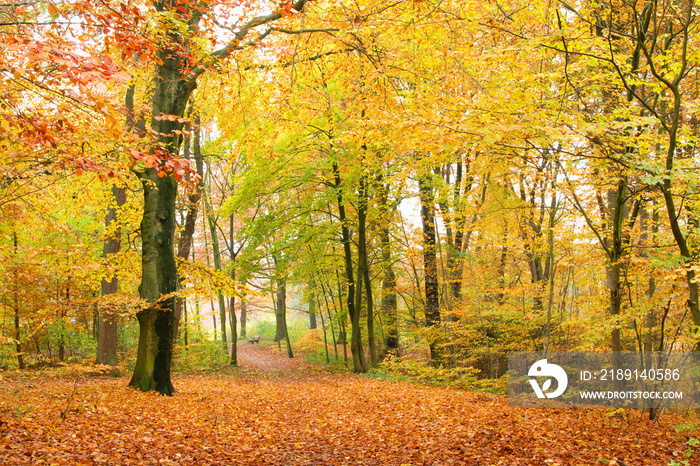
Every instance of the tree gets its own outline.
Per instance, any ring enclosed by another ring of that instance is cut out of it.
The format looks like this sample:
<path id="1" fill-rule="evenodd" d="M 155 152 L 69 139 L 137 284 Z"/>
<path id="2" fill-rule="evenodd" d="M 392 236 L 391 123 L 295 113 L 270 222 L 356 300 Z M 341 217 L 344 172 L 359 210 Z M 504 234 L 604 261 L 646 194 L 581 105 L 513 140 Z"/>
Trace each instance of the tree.
<path id="1" fill-rule="evenodd" d="M 211 53 L 195 67 L 190 66 L 190 58 L 183 52 L 188 49 L 192 38 L 199 33 L 199 23 L 208 6 L 205 2 L 195 6 L 187 1 L 167 2 L 157 1 L 152 5 L 157 13 L 170 13 L 177 21 L 164 32 L 164 39 L 155 54 L 156 62 L 151 102 L 152 114 L 150 125 L 157 139 L 150 153 L 159 163 L 138 171 L 144 190 L 144 211 L 141 225 L 142 247 L 142 279 L 140 287 L 141 297 L 150 305 L 137 313 L 140 329 L 137 359 L 130 385 L 145 391 L 156 390 L 162 394 L 171 395 L 174 389 L 170 379 L 175 304 L 178 281 L 174 250 L 175 214 L 175 201 L 177 194 L 177 179 L 164 171 L 169 159 L 179 153 L 182 136 L 182 119 L 199 76 L 214 64 L 244 46 L 243 41 L 254 29 L 279 19 L 292 10 L 301 11 L 307 0 L 299 0 L 293 4 L 283 4 L 277 12 L 255 17 L 242 25 L 224 47 Z M 261 40 L 272 31 L 268 30 L 259 35 L 256 41 Z"/>
<path id="2" fill-rule="evenodd" d="M 118 310 L 114 304 L 103 306 L 102 311 L 98 317 L 98 342 L 96 364 L 117 365 L 117 332 Z M 113 185 L 111 189 L 112 198 L 115 205 L 110 205 L 105 220 L 105 227 L 109 235 L 104 243 L 103 252 L 103 258 L 107 259 L 109 255 L 118 253 L 121 248 L 121 227 L 114 228 L 117 218 L 117 210 L 125 204 L 126 198 L 126 191 L 124 187 Z M 101 293 L 103 297 L 116 294 L 119 290 L 119 283 L 117 275 L 113 274 L 111 279 L 101 278 Z"/>
<path id="3" fill-rule="evenodd" d="M 421 210 L 421 220 L 423 232 L 423 255 L 425 302 L 425 324 L 431 331 L 429 338 L 430 353 L 431 361 L 435 364 L 441 364 L 440 357 L 439 327 L 440 322 L 439 288 L 436 249 L 436 237 L 435 230 L 436 226 L 435 211 L 431 176 L 429 172 L 421 176 L 419 180 L 419 187 Z"/>

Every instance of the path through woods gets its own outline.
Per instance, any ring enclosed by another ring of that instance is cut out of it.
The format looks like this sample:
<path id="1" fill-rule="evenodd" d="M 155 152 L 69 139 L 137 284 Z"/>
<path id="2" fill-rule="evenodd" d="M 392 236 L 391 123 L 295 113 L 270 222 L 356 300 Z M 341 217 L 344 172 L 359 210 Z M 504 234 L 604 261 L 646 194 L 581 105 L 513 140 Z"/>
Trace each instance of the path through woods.
<path id="1" fill-rule="evenodd" d="M 683 420 L 665 415 L 658 425 L 639 420 L 637 414 L 629 421 L 606 416 L 606 410 L 510 410 L 505 397 L 379 380 L 342 373 L 329 373 L 321 366 L 308 364 L 297 358 L 291 361 L 271 348 L 239 343 L 240 370 L 202 375 L 177 374 L 173 381 L 178 392 L 171 398 L 136 391 L 126 386 L 129 379 L 54 377 L 23 371 L 21 376 L 0 373 L 0 464 L 229 465 L 534 465 L 668 465 L 676 452 L 687 451 L 686 439 L 672 429 Z"/>

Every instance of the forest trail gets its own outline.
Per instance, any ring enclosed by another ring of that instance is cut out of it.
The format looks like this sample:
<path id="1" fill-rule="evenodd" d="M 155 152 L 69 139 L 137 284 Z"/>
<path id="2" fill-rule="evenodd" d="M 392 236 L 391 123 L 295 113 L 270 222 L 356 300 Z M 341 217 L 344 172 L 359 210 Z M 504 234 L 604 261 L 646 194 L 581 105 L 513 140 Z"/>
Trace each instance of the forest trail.
<path id="1" fill-rule="evenodd" d="M 665 466 L 689 448 L 684 437 L 672 429 L 684 420 L 664 415 L 658 424 L 640 420 L 637 413 L 624 420 L 612 417 L 603 409 L 509 409 L 506 397 L 403 382 L 393 382 L 347 373 L 328 372 L 323 365 L 309 364 L 300 357 L 291 360 L 274 348 L 244 343 L 239 346 L 240 368 L 205 374 L 174 373 L 173 382 L 177 392 L 171 398 L 129 389 L 128 378 L 53 376 L 26 371 L 14 374 L 0 373 L 0 464 L 227 465 L 323 465 L 344 466 L 367 465 L 444 465 L 491 466 L 552 465 Z"/>
<path id="2" fill-rule="evenodd" d="M 294 374 L 308 370 L 314 369 L 314 366 L 305 362 L 303 357 L 288 358 L 284 346 L 281 350 L 276 346 L 265 346 L 265 342 L 261 343 L 250 343 L 244 340 L 239 340 L 237 347 L 238 364 L 241 368 L 250 369 L 264 373 L 272 373 L 281 376 Z M 232 346 L 229 342 L 229 351 Z"/>

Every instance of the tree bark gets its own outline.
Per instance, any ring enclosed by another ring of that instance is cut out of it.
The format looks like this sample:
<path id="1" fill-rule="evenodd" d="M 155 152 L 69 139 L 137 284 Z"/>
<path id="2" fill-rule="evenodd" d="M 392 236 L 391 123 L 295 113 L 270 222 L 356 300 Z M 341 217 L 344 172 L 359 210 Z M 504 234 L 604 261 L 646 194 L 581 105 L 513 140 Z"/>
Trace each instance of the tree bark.
<path id="1" fill-rule="evenodd" d="M 277 288 L 275 296 L 276 300 L 275 312 L 276 322 L 276 333 L 274 341 L 279 343 L 287 337 L 285 326 L 286 302 L 286 280 L 282 277 L 277 277 Z"/>
<path id="2" fill-rule="evenodd" d="M 355 279 L 353 273 L 353 265 L 350 238 L 350 234 L 345 209 L 345 203 L 343 197 L 343 191 L 339 168 L 337 163 L 333 163 L 333 167 L 335 192 L 338 206 L 339 218 L 341 225 L 343 249 L 344 253 L 345 273 L 347 284 L 347 301 L 348 311 L 351 321 L 351 350 L 353 361 L 353 366 L 354 372 L 359 373 L 367 372 L 367 366 L 361 341 L 360 312 L 356 306 L 355 297 L 356 292 L 355 287 Z"/>
<path id="3" fill-rule="evenodd" d="M 313 278 L 309 283 L 308 287 L 309 301 L 308 305 L 309 311 L 309 327 L 312 331 L 317 328 L 316 310 L 316 296 L 314 290 L 315 286 Z M 324 331 L 325 333 L 325 326 Z"/>
<path id="4" fill-rule="evenodd" d="M 280 265 L 277 256 L 273 255 L 273 260 L 277 274 L 277 283 L 276 304 L 275 308 L 277 327 L 276 341 L 280 342 L 280 341 L 285 338 L 288 357 L 293 359 L 293 354 L 290 339 L 288 333 L 286 317 L 286 278 L 281 274 Z"/>
<path id="5" fill-rule="evenodd" d="M 440 324 L 439 289 L 436 252 L 435 215 L 433 192 L 429 178 L 430 173 L 419 178 L 419 191 L 421 207 L 421 219 L 423 231 L 423 249 L 425 292 L 425 323 L 427 328 L 436 330 Z M 440 365 L 440 346 L 439 335 L 434 332 L 429 338 L 431 362 L 436 365 Z"/>
<path id="6" fill-rule="evenodd" d="M 377 368 L 377 358 L 374 331 L 373 303 L 367 251 L 366 217 L 367 213 L 367 200 L 368 196 L 367 189 L 366 176 L 364 172 L 359 181 L 358 223 L 358 297 L 361 296 L 362 283 L 364 282 L 367 301 L 367 322 L 368 342 L 370 357 L 370 364 L 372 368 Z M 358 298 L 357 310 L 360 310 L 360 299 Z"/>
<path id="7" fill-rule="evenodd" d="M 392 265 L 391 242 L 389 226 L 390 226 L 390 215 L 388 203 L 388 186 L 380 183 L 380 212 L 381 224 L 378 231 L 380 239 L 382 258 L 382 289 L 381 314 L 385 322 L 386 332 L 385 345 L 387 353 L 394 352 L 398 349 L 399 341 L 397 311 L 396 280 Z"/>
<path id="8" fill-rule="evenodd" d="M 214 216 L 211 212 L 208 212 L 208 222 L 211 235 L 212 249 L 213 258 L 214 262 L 214 266 L 217 271 L 221 271 L 222 268 L 221 263 L 221 257 L 218 238 L 216 230 L 216 224 Z M 228 351 L 226 323 L 226 308 L 225 299 L 220 289 L 217 294 L 219 307 L 220 317 L 222 343 L 225 350 Z"/>
<path id="9" fill-rule="evenodd" d="M 98 322 L 98 344 L 96 358 L 96 364 L 117 365 L 117 338 L 118 310 L 112 305 L 102 306 Z M 123 206 L 126 201 L 126 189 L 113 184 L 111 191 L 113 204 L 108 208 L 105 220 L 105 226 L 107 231 L 117 219 L 117 209 Z M 116 228 L 113 235 L 106 239 L 103 246 L 103 258 L 107 259 L 109 255 L 118 253 L 121 248 L 121 228 Z M 104 297 L 118 292 L 118 277 L 114 274 L 110 280 L 103 278 L 101 282 L 101 295 Z"/>
<path id="10" fill-rule="evenodd" d="M 614 320 L 611 332 L 611 350 L 618 353 L 622 351 L 621 331 L 620 324 L 622 290 L 621 289 L 621 278 L 622 262 L 625 251 L 626 242 L 624 236 L 625 221 L 629 213 L 627 198 L 627 180 L 626 176 L 621 176 L 616 189 L 608 190 L 608 211 L 610 215 L 609 223 L 612 229 L 608 249 L 608 263 L 606 268 L 607 280 L 607 285 L 609 292 L 609 314 Z M 616 356 L 612 360 L 614 372 L 623 369 L 621 358 Z M 616 390 L 622 390 L 624 381 L 616 379 L 614 385 Z"/>
<path id="11" fill-rule="evenodd" d="M 240 327 L 240 331 L 241 337 L 247 337 L 246 331 L 247 309 L 246 295 L 244 293 L 241 299 Z"/>
<path id="12" fill-rule="evenodd" d="M 152 304 L 147 308 L 137 313 L 140 329 L 137 359 L 130 385 L 145 391 L 156 390 L 163 395 L 171 395 L 174 390 L 170 378 L 170 372 L 172 356 L 175 301 L 175 294 L 179 283 L 174 253 L 175 201 L 178 186 L 172 176 L 159 177 L 156 169 L 148 169 L 141 176 L 144 189 L 144 215 L 141 223 L 142 247 L 142 281 L 140 287 L 141 298 Z"/>
<path id="13" fill-rule="evenodd" d="M 237 327 L 237 319 L 235 311 L 235 297 L 231 296 L 229 299 L 229 312 L 231 336 L 231 343 L 230 360 L 229 364 L 232 366 L 237 366 L 237 334 L 238 336 Z"/>
<path id="14" fill-rule="evenodd" d="M 13 302 L 14 319 L 15 341 L 16 358 L 17 358 L 19 369 L 24 369 L 25 365 L 22 353 L 21 336 L 20 317 L 19 294 L 20 285 L 19 283 L 18 262 L 17 258 L 18 252 L 18 240 L 16 231 L 13 224 L 13 277 L 14 281 Z"/>
<path id="15" fill-rule="evenodd" d="M 230 331 L 231 337 L 230 366 L 237 366 L 237 339 L 238 341 L 237 319 L 235 311 L 235 295 L 230 295 L 229 300 L 230 304 L 229 309 Z M 229 218 L 229 240 L 228 244 L 229 248 L 230 264 L 230 277 L 235 284 L 236 272 L 235 263 L 237 254 L 234 250 L 234 217 L 232 213 Z"/>
<path id="16" fill-rule="evenodd" d="M 141 298 L 150 303 L 149 307 L 138 312 L 137 317 L 140 325 L 139 344 L 136 364 L 130 385 L 145 391 L 156 389 L 160 394 L 171 395 L 174 390 L 170 378 L 173 344 L 172 340 L 175 316 L 175 295 L 179 285 L 174 248 L 175 214 L 175 202 L 177 195 L 177 183 L 172 175 L 159 176 L 159 168 L 146 168 L 139 174 L 144 190 L 144 209 L 141 224 L 142 252 L 142 279 L 140 287 Z M 188 63 L 178 50 L 165 48 L 156 53 L 162 64 L 157 66 L 153 92 L 151 128 L 158 137 L 157 146 L 152 150 L 177 155 L 179 151 L 182 125 L 177 119 L 161 118 L 162 115 L 173 115 L 182 119 L 189 98 L 195 86 L 194 80 L 184 79 Z M 173 7 L 157 1 L 156 10 L 163 11 Z M 174 32 L 168 32 L 173 43 L 179 43 L 179 36 Z"/>
<path id="17" fill-rule="evenodd" d="M 199 203 L 202 193 L 202 182 L 204 174 L 204 168 L 203 157 L 201 152 L 200 135 L 200 117 L 196 116 L 194 120 L 194 134 L 192 148 L 193 155 L 196 167 L 196 171 L 200 178 L 200 182 L 195 185 L 195 187 L 188 197 L 187 213 L 184 227 L 179 239 L 177 257 L 185 261 L 189 258 L 196 225 L 196 221 L 199 214 Z M 183 298 L 178 298 L 176 302 L 174 331 L 173 338 L 177 342 L 179 324 L 183 306 Z M 189 159 L 189 136 L 185 140 L 185 159 Z"/>

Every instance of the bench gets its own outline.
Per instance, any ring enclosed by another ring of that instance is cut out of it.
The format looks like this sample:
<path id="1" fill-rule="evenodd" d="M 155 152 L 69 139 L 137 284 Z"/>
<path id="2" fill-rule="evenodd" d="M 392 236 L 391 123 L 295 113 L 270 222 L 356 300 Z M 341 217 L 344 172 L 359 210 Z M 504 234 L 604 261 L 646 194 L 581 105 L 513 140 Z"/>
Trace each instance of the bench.
<path id="1" fill-rule="evenodd" d="M 249 343 L 258 343 L 259 345 L 260 337 L 258 334 L 257 336 L 253 336 L 249 337 L 248 338 Z"/>

